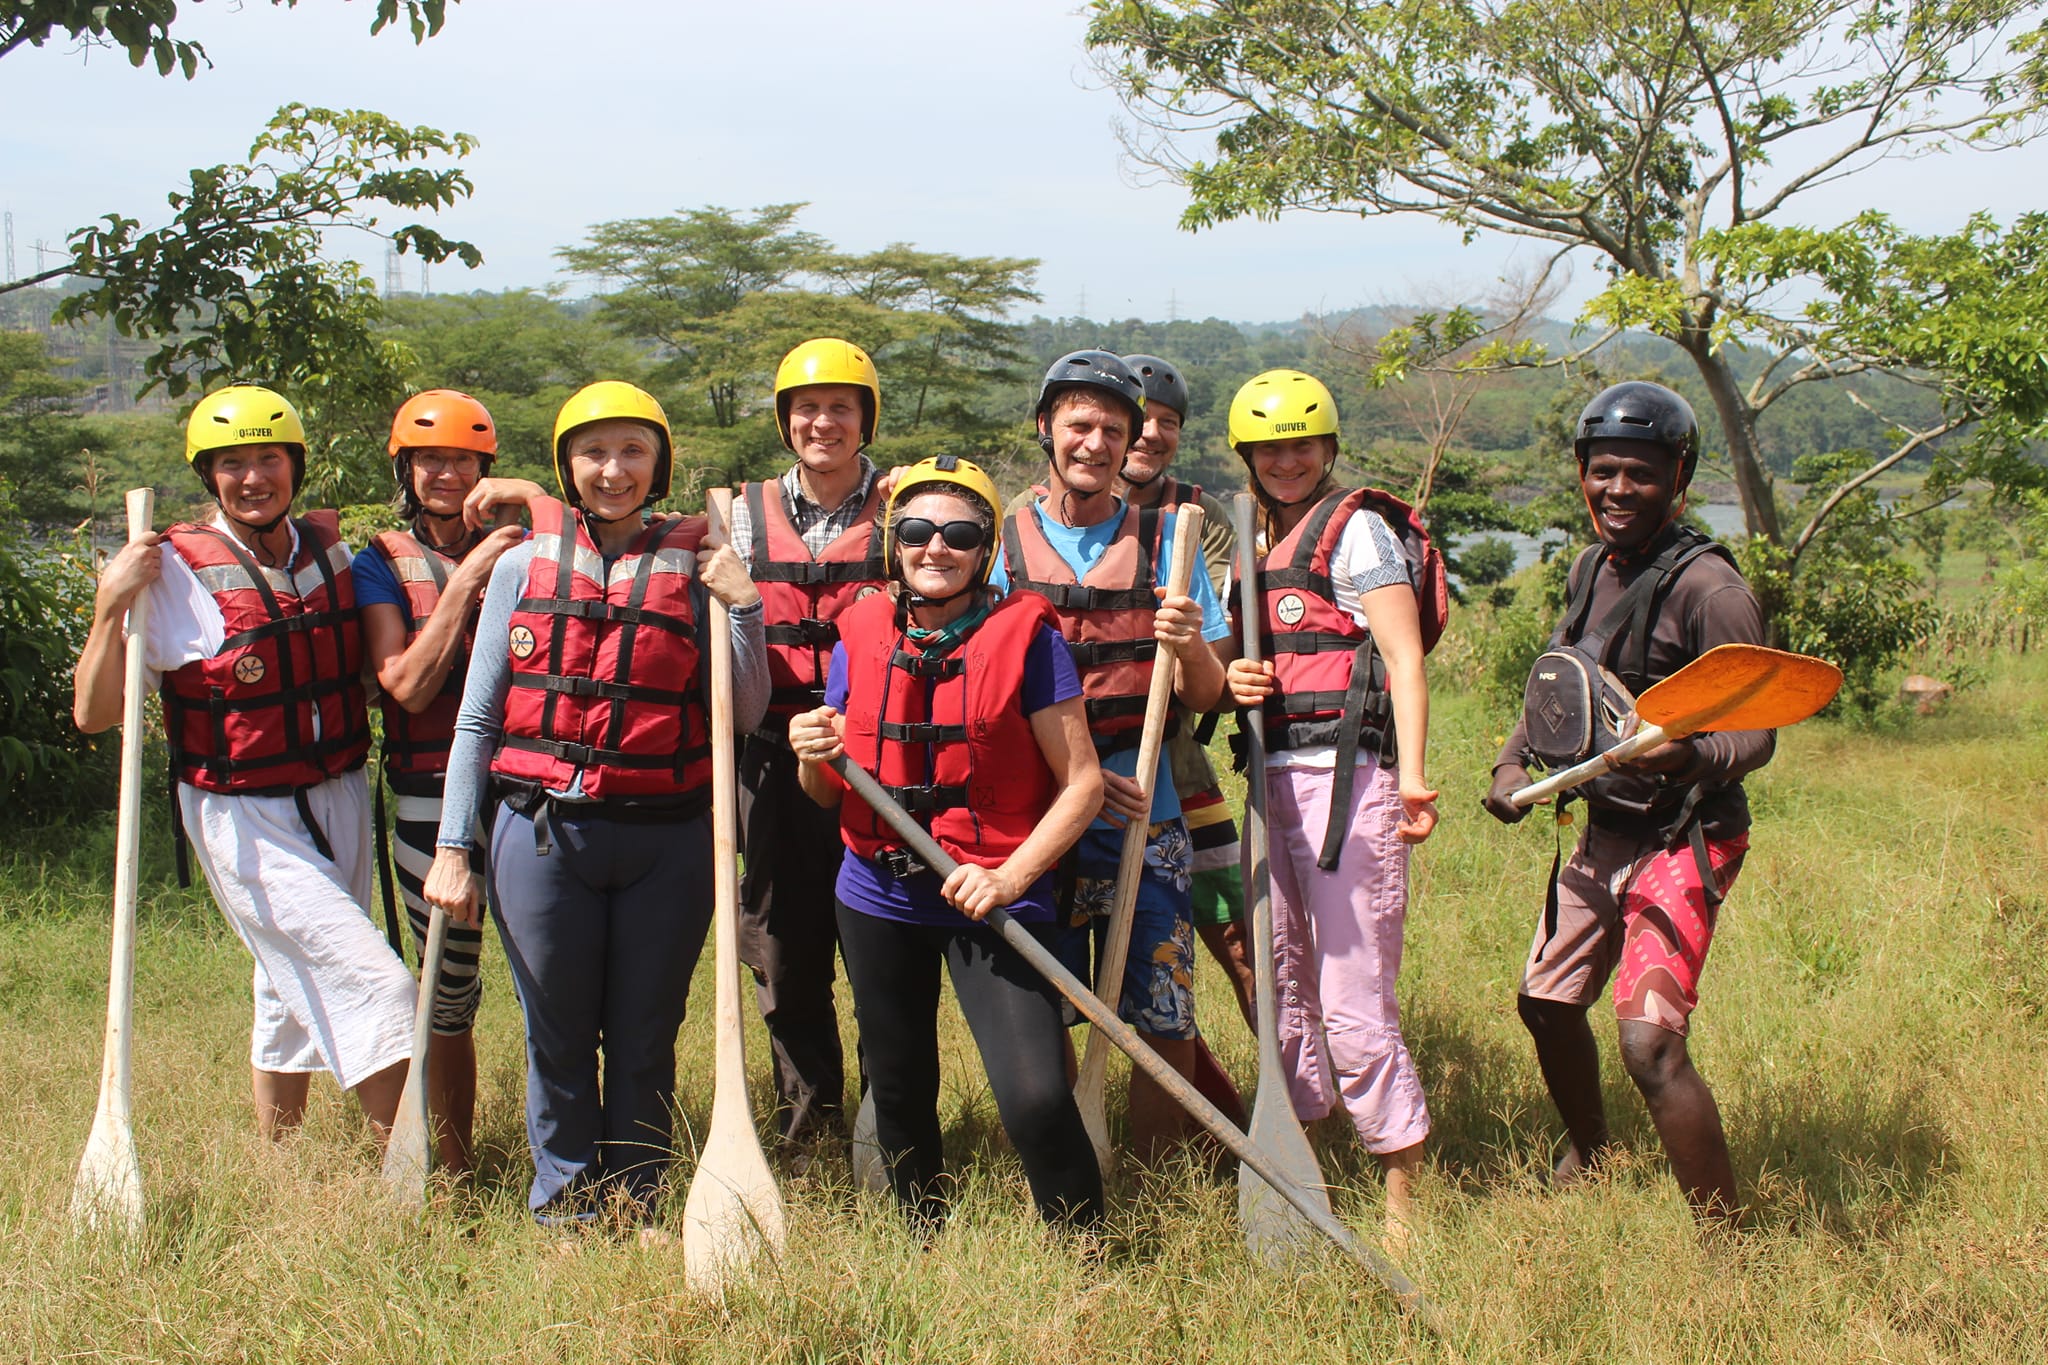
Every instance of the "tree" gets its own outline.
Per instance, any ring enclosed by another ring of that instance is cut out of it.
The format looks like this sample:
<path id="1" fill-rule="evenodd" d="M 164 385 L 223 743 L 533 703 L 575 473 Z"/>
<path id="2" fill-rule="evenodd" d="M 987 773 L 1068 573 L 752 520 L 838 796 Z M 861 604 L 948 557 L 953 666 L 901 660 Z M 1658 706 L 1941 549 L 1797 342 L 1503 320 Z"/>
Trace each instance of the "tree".
<path id="1" fill-rule="evenodd" d="M 575 310 L 558 300 L 526 289 L 503 292 L 383 300 L 384 334 L 401 345 L 411 360 L 408 388 L 451 387 L 474 395 L 490 409 L 499 439 L 498 473 L 520 474 L 552 486 L 552 430 L 558 409 L 573 392 L 598 378 L 644 379 L 645 357 L 590 316 L 590 309 Z"/>
<path id="2" fill-rule="evenodd" d="M 33 332 L 0 331 L 0 522 L 24 521 L 41 524 L 75 521 L 84 510 L 67 473 L 81 448 L 98 443 L 94 430 L 77 414 L 77 396 L 86 385 L 56 372 L 46 354 L 43 338 Z"/>
<path id="3" fill-rule="evenodd" d="M 0 58 L 24 46 L 40 47 L 60 34 L 75 42 L 121 47 L 136 68 L 153 60 L 159 75 L 168 75 L 175 66 L 190 80 L 201 65 L 212 67 L 201 44 L 173 37 L 170 31 L 179 11 L 173 0 L 0 0 Z M 439 32 L 444 20 L 447 0 L 378 0 L 370 31 L 374 36 L 403 15 L 416 43 Z M 299 0 L 270 0 L 275 5 L 294 8 Z"/>
<path id="4" fill-rule="evenodd" d="M 969 403 L 987 383 L 1014 383 L 1027 359 L 1019 346 L 1019 330 L 1004 318 L 1014 306 L 1040 300 L 1033 286 L 1038 261 L 1028 258 L 973 258 L 921 251 L 897 242 L 875 253 L 826 261 L 819 272 L 845 295 L 895 313 L 890 344 L 870 349 L 891 359 L 891 433 L 919 434 L 930 419 L 962 437 L 990 423 L 972 411 Z"/>
<path id="5" fill-rule="evenodd" d="M 1597 255 L 1612 279 L 1585 314 L 1610 328 L 1644 327 L 1675 342 L 1696 368 L 1718 414 L 1750 532 L 1776 543 L 1786 537 L 1757 434 L 1758 417 L 1799 385 L 1880 370 L 1905 375 L 1940 392 L 1942 416 L 1870 459 L 1866 477 L 1972 427 L 1978 468 L 2006 467 L 2041 421 L 2048 379 L 2043 313 L 2012 305 L 2013 276 L 1990 277 L 1987 263 L 2034 259 L 2048 228 L 2030 216 L 2005 233 L 1981 218 L 1953 236 L 1912 238 L 1875 213 L 1821 230 L 1788 224 L 1813 190 L 1890 159 L 1955 148 L 2012 146 L 2039 136 L 2048 107 L 2048 27 L 2023 0 L 1827 0 L 1805 7 L 1704 0 L 1649 6 L 1617 0 L 1096 0 L 1088 40 L 1106 76 L 1146 128 L 1126 137 L 1132 152 L 1188 188 L 1187 228 L 1290 210 L 1433 216 L 1474 236 L 1489 230 Z M 1730 356 L 1738 341 L 1761 347 L 1765 358 L 1745 385 Z M 1795 542 L 1802 550 L 1832 509 L 1820 507 Z"/>
<path id="6" fill-rule="evenodd" d="M 667 217 L 620 220 L 593 226 L 587 246 L 564 248 L 555 253 L 572 271 L 618 287 L 601 298 L 599 317 L 620 335 L 656 343 L 664 366 L 678 381 L 695 387 L 708 403 L 715 427 L 731 428 L 741 420 L 743 399 L 762 363 L 761 306 L 757 301 L 744 317 L 739 310 L 761 294 L 792 289 L 792 279 L 816 264 L 829 249 L 823 239 L 792 226 L 803 203 L 765 205 L 746 220 L 719 206 L 680 211 Z"/>

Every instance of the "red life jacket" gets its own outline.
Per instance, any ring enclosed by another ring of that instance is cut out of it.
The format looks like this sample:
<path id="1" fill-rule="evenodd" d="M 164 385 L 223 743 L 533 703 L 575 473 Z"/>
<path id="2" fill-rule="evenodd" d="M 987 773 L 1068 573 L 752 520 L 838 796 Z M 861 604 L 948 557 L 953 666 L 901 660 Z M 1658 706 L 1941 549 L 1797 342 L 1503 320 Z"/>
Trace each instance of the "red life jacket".
<path id="1" fill-rule="evenodd" d="M 164 675 L 162 686 L 166 730 L 176 779 L 205 790 L 245 795 L 281 795 L 305 789 L 363 765 L 370 739 L 363 681 L 363 644 L 346 547 L 339 536 L 337 512 L 316 511 L 295 520 L 299 549 L 289 569 L 265 568 L 232 535 L 214 527 L 187 523 L 170 527 L 165 538 L 210 593 L 223 618 L 224 640 L 215 657 L 187 664 Z"/>
<path id="2" fill-rule="evenodd" d="M 751 575 L 763 598 L 765 635 L 771 682 L 769 717 L 762 731 L 786 738 L 788 717 L 821 705 L 833 646 L 840 638 L 835 618 L 859 597 L 873 595 L 887 584 L 888 576 L 882 553 L 878 513 L 882 505 L 876 480 L 853 523 L 814 558 L 789 516 L 778 482 L 753 482 L 742 487 L 751 523 Z"/>
<path id="3" fill-rule="evenodd" d="M 1411 584 L 1416 589 L 1424 652 L 1435 646 L 1448 609 L 1448 587 L 1441 559 L 1409 505 L 1379 489 L 1360 488 L 1327 494 L 1259 563 L 1262 656 L 1272 661 L 1280 695 L 1264 705 L 1264 741 L 1268 750 L 1336 745 L 1331 811 L 1317 865 L 1333 871 L 1340 859 L 1346 823 L 1336 815 L 1349 809 L 1357 752 L 1368 743 L 1383 767 L 1397 762 L 1396 734 L 1385 666 L 1366 628 L 1337 604 L 1329 566 L 1346 526 L 1361 508 L 1378 513 L 1402 542 Z"/>
<path id="4" fill-rule="evenodd" d="M 883 594 L 858 601 L 839 617 L 849 674 L 844 740 L 849 760 L 869 771 L 958 861 L 997 867 L 1017 849 L 1052 805 L 1055 784 L 1021 704 L 1026 653 L 1042 627 L 1057 624 L 1051 604 L 1031 593 L 1011 593 L 953 652 L 930 659 L 902 633 L 893 600 Z M 840 804 L 841 836 L 853 852 L 874 860 L 901 843 L 866 803 L 849 791 Z"/>
<path id="5" fill-rule="evenodd" d="M 422 777 L 437 778 L 445 773 L 470 655 L 474 646 L 475 603 L 465 620 L 461 647 L 438 694 L 417 714 L 386 697 L 382 706 L 384 721 L 383 751 L 385 770 L 396 778 Z M 446 588 L 449 572 L 461 561 L 425 544 L 409 531 L 396 529 L 374 535 L 370 545 L 390 567 L 405 593 L 407 619 L 405 646 L 409 649 L 425 627 Z"/>
<path id="6" fill-rule="evenodd" d="M 1273 663 L 1281 695 L 1265 706 L 1267 747 L 1274 750 L 1344 743 L 1347 722 L 1378 743 L 1381 761 L 1390 764 L 1395 756 L 1391 707 L 1384 667 L 1365 627 L 1337 605 L 1329 574 L 1332 556 L 1354 513 L 1364 509 L 1379 514 L 1401 542 L 1416 593 L 1424 652 L 1433 648 L 1441 634 L 1448 607 L 1448 588 L 1441 559 L 1408 504 L 1378 489 L 1361 488 L 1327 494 L 1259 563 L 1263 655 Z"/>
<path id="7" fill-rule="evenodd" d="M 699 676 L 697 627 L 690 596 L 698 547 L 708 527 L 703 517 L 658 520 L 641 530 L 608 570 L 581 517 L 551 498 L 530 503 L 534 547 L 523 596 L 512 614 L 507 641 L 512 673 L 502 740 L 491 771 L 528 797 L 569 790 L 580 771 L 582 795 L 597 800 L 623 799 L 663 808 L 687 805 L 662 799 L 708 794 L 710 775 L 709 731 Z"/>
<path id="8" fill-rule="evenodd" d="M 1081 580 L 1046 538 L 1035 505 L 1009 515 L 1002 528 L 1011 589 L 1035 593 L 1050 601 L 1081 681 L 1090 731 L 1102 755 L 1138 744 L 1158 645 L 1154 636 L 1156 564 L 1162 525 L 1159 508 L 1125 509 L 1118 529 L 1103 553 Z"/>

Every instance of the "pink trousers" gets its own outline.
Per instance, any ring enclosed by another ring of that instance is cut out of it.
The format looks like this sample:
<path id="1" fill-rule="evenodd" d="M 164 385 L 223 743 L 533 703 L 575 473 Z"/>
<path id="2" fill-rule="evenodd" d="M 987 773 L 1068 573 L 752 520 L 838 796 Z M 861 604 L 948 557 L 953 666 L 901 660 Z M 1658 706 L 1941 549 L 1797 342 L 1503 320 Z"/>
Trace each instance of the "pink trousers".
<path id="1" fill-rule="evenodd" d="M 1395 985 L 1401 962 L 1407 898 L 1408 847 L 1395 834 L 1400 812 L 1396 774 L 1371 763 L 1357 767 L 1341 860 L 1334 871 L 1319 870 L 1316 861 L 1329 815 L 1333 772 L 1300 766 L 1268 769 L 1269 833 L 1277 971 L 1279 1039 L 1295 1112 L 1305 1122 L 1327 1116 L 1341 1101 L 1369 1151 L 1379 1155 L 1411 1147 L 1428 1136 L 1429 1118 L 1417 1072 L 1401 1035 Z"/>

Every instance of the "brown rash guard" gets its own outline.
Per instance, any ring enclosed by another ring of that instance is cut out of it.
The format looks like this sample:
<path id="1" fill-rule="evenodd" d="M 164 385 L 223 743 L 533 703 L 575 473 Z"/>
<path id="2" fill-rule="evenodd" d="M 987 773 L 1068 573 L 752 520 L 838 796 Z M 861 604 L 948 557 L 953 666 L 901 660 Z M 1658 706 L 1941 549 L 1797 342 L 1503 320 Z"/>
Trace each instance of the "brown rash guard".
<path id="1" fill-rule="evenodd" d="M 1666 678 L 1710 649 L 1728 643 L 1764 644 L 1765 636 L 1759 605 L 1741 573 L 1721 555 L 1709 553 L 1692 560 L 1668 587 L 1652 621 L 1648 676 L 1652 682 Z M 1711 838 L 1728 838 L 1747 830 L 1751 821 L 1741 778 L 1770 761 L 1776 743 L 1774 730 L 1747 730 L 1694 735 L 1695 761 L 1689 768 L 1668 776 L 1668 786 L 1707 784 L 1698 809 L 1704 832 Z M 1635 580 L 1672 533 L 1667 531 L 1654 538 L 1648 547 L 1624 560 L 1603 554 L 1594 559 L 1596 576 L 1587 622 L 1598 622 Z M 1525 720 L 1518 720 L 1494 766 L 1529 766 Z M 1605 825 L 1604 811 L 1596 806 L 1592 818 Z"/>

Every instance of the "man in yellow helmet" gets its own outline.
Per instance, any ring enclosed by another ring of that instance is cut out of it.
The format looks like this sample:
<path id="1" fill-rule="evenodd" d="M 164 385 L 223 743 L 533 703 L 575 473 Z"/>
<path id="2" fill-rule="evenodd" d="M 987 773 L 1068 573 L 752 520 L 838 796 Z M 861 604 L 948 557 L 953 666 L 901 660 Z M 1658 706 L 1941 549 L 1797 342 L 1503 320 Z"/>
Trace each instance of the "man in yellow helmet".
<path id="1" fill-rule="evenodd" d="M 837 937 L 834 890 L 836 863 L 827 855 L 838 839 L 836 815 L 803 797 L 787 735 L 790 717 L 821 705 L 841 611 L 887 584 L 878 514 L 884 498 L 876 468 L 863 450 L 874 438 L 881 404 L 878 372 L 864 349 L 839 338 L 816 338 L 793 348 L 777 369 L 774 397 L 778 430 L 795 461 L 777 481 L 746 483 L 734 503 L 731 539 L 762 594 L 772 690 L 768 717 L 746 743 L 739 762 L 742 839 L 747 858 L 741 891 L 740 952 L 755 974 L 758 1002 L 772 1045 L 780 1139 L 797 1161 L 803 1145 L 825 1135 L 843 1136 L 844 1062 L 833 995 Z"/>
<path id="2" fill-rule="evenodd" d="M 332 510 L 289 516 L 305 471 L 305 433 L 298 413 L 284 397 L 266 388 L 236 384 L 202 398 L 187 423 L 187 459 L 219 507 L 209 522 L 180 524 L 127 545 L 102 573 L 90 634 L 75 671 L 75 720 L 89 734 L 117 724 L 123 712 L 125 614 L 145 592 L 149 597 L 144 655 L 151 686 L 161 682 L 166 732 L 176 776 L 173 810 L 191 839 L 218 905 L 255 958 L 252 1087 L 259 1132 L 274 1138 L 300 1123 L 312 1072 L 325 1070 L 356 1094 L 381 1140 L 395 1114 L 410 1054 L 415 982 L 368 916 L 371 871 L 369 800 L 363 769 L 369 743 L 362 642 L 349 555 Z"/>

